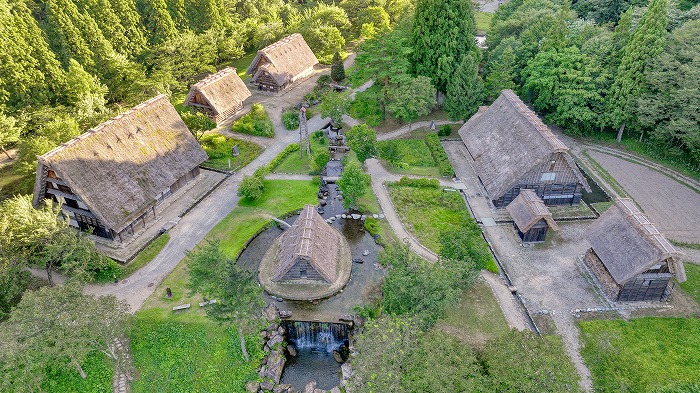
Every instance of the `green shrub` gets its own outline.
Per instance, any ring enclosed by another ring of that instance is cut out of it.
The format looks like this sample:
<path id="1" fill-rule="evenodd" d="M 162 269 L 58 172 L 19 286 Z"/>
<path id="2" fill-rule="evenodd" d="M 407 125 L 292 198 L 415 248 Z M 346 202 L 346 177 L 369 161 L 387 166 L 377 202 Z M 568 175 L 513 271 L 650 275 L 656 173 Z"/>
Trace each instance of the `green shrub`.
<path id="1" fill-rule="evenodd" d="M 282 121 L 284 125 L 287 130 L 295 130 L 299 128 L 299 112 L 295 109 L 290 109 L 283 112 L 282 117 Z"/>
<path id="2" fill-rule="evenodd" d="M 320 139 L 324 137 L 324 135 L 325 135 L 323 130 L 317 130 L 312 133 L 312 137 L 316 139 Z"/>
<path id="3" fill-rule="evenodd" d="M 392 186 L 403 186 L 419 188 L 430 188 L 439 189 L 440 187 L 439 181 L 437 179 L 419 178 L 409 178 L 404 176 L 397 182 L 389 185 Z"/>
<path id="4" fill-rule="evenodd" d="M 274 137 L 274 127 L 267 113 L 262 105 L 256 102 L 252 107 L 249 113 L 248 113 L 233 123 L 231 127 L 232 131 L 257 136 L 270 137 Z"/>
<path id="5" fill-rule="evenodd" d="M 444 125 L 442 125 L 438 131 L 438 136 L 448 136 L 451 134 L 452 130 L 450 125 L 446 124 Z"/>
<path id="6" fill-rule="evenodd" d="M 299 151 L 299 144 L 294 143 L 289 145 L 281 152 L 269 163 L 267 167 L 269 172 L 271 172 L 290 154 L 294 152 Z"/>
<path id="7" fill-rule="evenodd" d="M 239 186 L 238 191 L 238 195 L 251 200 L 255 200 L 261 196 L 263 192 L 264 188 L 264 178 L 260 176 L 254 176 L 244 176 Z"/>
<path id="8" fill-rule="evenodd" d="M 318 170 L 321 171 L 323 170 L 330 159 L 330 155 L 329 153 L 324 151 L 323 153 L 317 154 L 315 158 L 314 159 L 315 164 Z"/>
<path id="9" fill-rule="evenodd" d="M 429 148 L 442 176 L 453 176 L 454 172 L 452 167 L 446 154 L 441 144 L 437 134 L 432 133 L 425 136 L 425 141 L 428 147 Z"/>

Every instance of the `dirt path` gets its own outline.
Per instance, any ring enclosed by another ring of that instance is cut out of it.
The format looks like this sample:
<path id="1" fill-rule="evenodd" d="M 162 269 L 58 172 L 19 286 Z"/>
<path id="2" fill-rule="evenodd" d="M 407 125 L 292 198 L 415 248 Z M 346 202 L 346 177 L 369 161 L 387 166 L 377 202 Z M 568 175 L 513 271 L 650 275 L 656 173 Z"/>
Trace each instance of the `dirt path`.
<path id="1" fill-rule="evenodd" d="M 503 279 L 488 271 L 482 271 L 481 276 L 490 288 L 496 299 L 508 324 L 509 328 L 516 329 L 521 331 L 526 330 L 531 330 L 520 308 L 516 302 L 512 294 L 504 282 Z"/>
<path id="2" fill-rule="evenodd" d="M 424 121 L 413 123 L 409 125 L 406 125 L 396 130 L 390 132 L 384 133 L 377 135 L 377 140 L 379 141 L 397 138 L 414 130 L 425 127 L 430 127 L 431 123 L 435 122 L 436 127 L 446 124 L 462 124 L 458 121 L 434 120 L 427 120 L 429 121 Z"/>

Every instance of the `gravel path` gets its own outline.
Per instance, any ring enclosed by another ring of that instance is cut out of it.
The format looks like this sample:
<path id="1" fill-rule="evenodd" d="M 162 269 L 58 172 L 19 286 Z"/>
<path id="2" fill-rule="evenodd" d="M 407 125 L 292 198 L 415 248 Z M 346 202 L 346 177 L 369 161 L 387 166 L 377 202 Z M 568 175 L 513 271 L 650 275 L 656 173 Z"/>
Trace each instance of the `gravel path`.
<path id="1" fill-rule="evenodd" d="M 606 170 L 624 189 L 635 201 L 664 235 L 673 240 L 691 243 L 700 243 L 700 193 L 655 170 L 596 150 L 589 150 L 588 154 Z"/>

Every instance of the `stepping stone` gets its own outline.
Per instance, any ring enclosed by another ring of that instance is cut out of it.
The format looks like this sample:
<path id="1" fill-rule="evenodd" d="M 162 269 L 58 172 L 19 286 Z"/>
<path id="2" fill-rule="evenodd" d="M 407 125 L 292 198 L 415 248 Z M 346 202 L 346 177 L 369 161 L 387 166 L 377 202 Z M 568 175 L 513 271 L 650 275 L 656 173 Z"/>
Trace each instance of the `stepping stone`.
<path id="1" fill-rule="evenodd" d="M 379 219 L 383 219 L 386 217 L 382 214 L 379 214 L 378 217 Z"/>
<path id="2" fill-rule="evenodd" d="M 366 215 L 362 215 L 360 219 L 364 221 L 365 219 L 366 221 L 367 216 Z"/>
<path id="3" fill-rule="evenodd" d="M 358 220 L 362 217 L 361 216 L 360 214 L 352 214 L 351 217 L 352 215 L 352 219 Z"/>
<path id="4" fill-rule="evenodd" d="M 336 214 L 335 217 L 337 219 L 341 218 L 341 214 Z"/>
<path id="5" fill-rule="evenodd" d="M 378 219 L 380 217 L 376 214 L 374 214 L 371 216 L 375 219 Z"/>
<path id="6" fill-rule="evenodd" d="M 346 214 L 343 214 L 342 213 L 341 218 L 346 219 L 347 218 Z"/>
<path id="7" fill-rule="evenodd" d="M 368 256 L 369 254 L 369 250 L 364 250 L 363 252 L 363 256 Z"/>

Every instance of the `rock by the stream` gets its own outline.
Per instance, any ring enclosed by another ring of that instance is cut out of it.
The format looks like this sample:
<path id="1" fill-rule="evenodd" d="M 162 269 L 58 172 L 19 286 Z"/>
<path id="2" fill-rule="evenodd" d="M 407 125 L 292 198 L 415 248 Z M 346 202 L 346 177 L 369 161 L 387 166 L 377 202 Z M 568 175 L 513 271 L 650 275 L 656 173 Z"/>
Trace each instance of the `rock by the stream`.
<path id="1" fill-rule="evenodd" d="M 286 393 L 292 391 L 293 387 L 291 385 L 287 384 L 282 384 L 275 386 L 273 389 L 273 393 Z"/>
<path id="2" fill-rule="evenodd" d="M 298 352 L 296 348 L 293 344 L 288 344 L 286 348 L 288 354 L 292 357 L 296 357 L 298 354 Z"/>
<path id="3" fill-rule="evenodd" d="M 369 254 L 369 250 L 364 250 L 362 255 L 364 256 L 368 256 Z"/>
<path id="4" fill-rule="evenodd" d="M 330 390 L 330 393 L 341 393 L 341 392 L 338 386 L 334 387 Z"/>
<path id="5" fill-rule="evenodd" d="M 361 216 L 360 214 L 353 214 L 351 215 L 352 219 L 357 220 L 358 220 L 362 217 Z"/>
<path id="6" fill-rule="evenodd" d="M 250 381 L 246 383 L 246 392 L 253 393 L 257 393 L 260 387 L 260 383 L 252 381 Z"/>
<path id="7" fill-rule="evenodd" d="M 342 355 L 339 351 L 335 350 L 332 353 L 335 360 L 339 363 L 343 363 L 344 361 Z"/>
<path id="8" fill-rule="evenodd" d="M 313 380 L 309 382 L 308 382 L 305 387 L 304 389 L 304 393 L 314 393 L 314 392 L 316 389 L 316 382 L 317 381 Z"/>
<path id="9" fill-rule="evenodd" d="M 376 214 L 374 214 L 371 216 L 375 219 L 378 219 L 380 217 Z"/>
<path id="10" fill-rule="evenodd" d="M 351 364 L 346 362 L 347 363 L 345 363 L 341 365 L 342 379 L 344 381 L 348 379 L 352 376 L 352 372 L 353 373 Z"/>
<path id="11" fill-rule="evenodd" d="M 263 309 L 263 314 L 266 320 L 270 322 L 275 321 L 278 317 L 278 311 L 279 311 L 277 307 L 274 303 L 270 303 Z"/>
<path id="12" fill-rule="evenodd" d="M 274 383 L 271 381 L 267 379 L 260 383 L 260 388 L 264 391 L 272 391 L 274 387 Z"/>
<path id="13" fill-rule="evenodd" d="M 286 360 L 284 355 L 280 349 L 271 351 L 266 364 L 265 369 L 266 369 L 265 376 L 271 379 L 276 383 L 279 383 L 284 367 Z"/>

